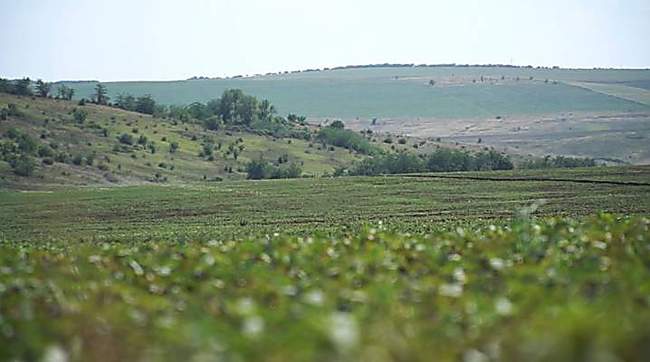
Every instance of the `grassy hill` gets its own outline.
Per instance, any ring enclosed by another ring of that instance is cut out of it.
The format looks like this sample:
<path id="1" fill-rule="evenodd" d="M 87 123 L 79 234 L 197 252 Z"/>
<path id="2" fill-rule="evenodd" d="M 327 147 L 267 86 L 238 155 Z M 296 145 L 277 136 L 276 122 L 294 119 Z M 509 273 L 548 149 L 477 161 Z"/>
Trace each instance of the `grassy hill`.
<path id="1" fill-rule="evenodd" d="M 629 100 L 635 96 L 617 97 L 609 92 L 603 93 L 571 85 L 571 82 L 611 83 L 616 82 L 628 84 L 632 90 L 650 80 L 650 70 L 577 70 L 487 67 L 387 67 L 304 72 L 225 79 L 209 79 L 156 82 L 110 82 L 106 84 L 112 96 L 122 93 L 130 93 L 135 95 L 150 94 L 163 104 L 188 104 L 195 101 L 205 101 L 215 97 L 228 88 L 238 88 L 261 98 L 267 98 L 277 106 L 281 112 L 295 112 L 314 118 L 370 119 L 376 118 L 492 118 L 499 116 L 539 115 L 566 112 L 649 112 L 649 105 Z M 77 97 L 89 97 L 95 82 L 68 82 L 75 89 Z M 428 85 L 431 80 L 436 81 L 435 86 Z"/>
<path id="2" fill-rule="evenodd" d="M 262 157 L 267 160 L 275 160 L 284 156 L 288 162 L 300 163 L 306 175 L 315 175 L 333 171 L 335 167 L 345 164 L 360 157 L 356 154 L 339 147 L 326 147 L 303 140 L 291 138 L 282 139 L 241 131 L 205 131 L 201 125 L 193 123 L 182 123 L 118 109 L 88 104 L 80 107 L 76 102 L 0 94 L 0 109 L 14 103 L 20 115 L 0 122 L 0 137 L 6 137 L 9 130 L 13 128 L 26 133 L 40 145 L 49 145 L 56 154 L 64 153 L 69 159 L 65 162 L 55 162 L 49 165 L 42 163 L 47 157 L 39 157 L 39 164 L 33 176 L 25 177 L 13 175 L 8 164 L 0 160 L 0 185 L 18 185 L 24 188 L 50 184 L 95 184 L 161 182 L 177 183 L 223 179 L 243 179 L 246 175 L 243 169 L 248 161 Z M 207 139 L 215 145 L 214 160 L 199 156 Z M 244 148 L 236 160 L 232 154 L 227 154 L 229 145 Z M 123 144 L 117 138 L 124 134 L 130 135 L 134 145 Z M 74 118 L 75 110 L 86 113 L 86 119 L 81 123 Z M 178 151 L 170 153 L 171 143 L 178 143 Z M 143 145 L 137 142 L 142 135 L 147 138 L 147 144 Z M 93 158 L 92 166 L 87 164 L 87 158 Z M 75 164 L 75 158 L 79 158 L 80 164 Z M 155 153 L 150 149 L 153 142 Z"/>

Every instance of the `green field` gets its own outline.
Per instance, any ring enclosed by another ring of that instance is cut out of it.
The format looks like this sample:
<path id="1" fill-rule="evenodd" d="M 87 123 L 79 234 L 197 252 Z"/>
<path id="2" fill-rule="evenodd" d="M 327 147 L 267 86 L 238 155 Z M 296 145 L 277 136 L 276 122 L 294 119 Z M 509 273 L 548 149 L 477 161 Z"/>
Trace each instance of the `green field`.
<path id="1" fill-rule="evenodd" d="M 133 241 L 156 240 L 186 241 L 280 232 L 285 233 L 338 232 L 380 220 L 402 231 L 427 232 L 446 226 L 477 224 L 509 220 L 515 211 L 539 200 L 546 200 L 538 213 L 542 216 L 584 216 L 600 211 L 631 215 L 647 215 L 650 211 L 650 167 L 605 168 L 546 171 L 529 171 L 478 173 L 484 176 L 493 176 L 507 180 L 441 179 L 426 177 L 370 177 L 330 178 L 250 182 L 230 182 L 205 186 L 152 186 L 97 188 L 67 188 L 38 192 L 0 192 L 0 221 L 5 240 L 42 240 Z M 507 181 L 516 177 L 537 177 L 541 175 L 564 179 L 642 182 L 646 186 L 558 181 Z M 462 174 L 443 174 L 457 176 Z"/>
<path id="2" fill-rule="evenodd" d="M 45 191 L 0 191 L 0 360 L 33 360 L 63 358 L 74 361 L 168 360 L 371 361 L 485 360 L 538 361 L 612 360 L 641 361 L 650 351 L 650 268 L 650 220 L 650 167 L 609 167 L 571 170 L 458 173 L 411 176 L 226 182 L 208 186 L 60 187 Z M 626 216 L 593 215 L 603 210 Z"/>
<path id="3" fill-rule="evenodd" d="M 216 98 L 227 88 L 239 88 L 261 98 L 267 98 L 277 105 L 281 113 L 295 112 L 314 118 L 370 119 L 375 118 L 493 118 L 497 116 L 513 116 L 551 114 L 563 112 L 649 112 L 650 106 L 625 99 L 569 85 L 564 82 L 642 82 L 650 80 L 650 70 L 579 70 L 475 67 L 405 67 L 393 68 L 352 69 L 259 76 L 243 78 L 156 82 L 106 82 L 110 94 L 129 93 L 136 95 L 149 94 L 163 104 L 184 104 Z M 77 97 L 90 97 L 94 82 L 69 82 L 77 91 Z M 431 79 L 437 82 L 435 87 L 427 85 Z"/>

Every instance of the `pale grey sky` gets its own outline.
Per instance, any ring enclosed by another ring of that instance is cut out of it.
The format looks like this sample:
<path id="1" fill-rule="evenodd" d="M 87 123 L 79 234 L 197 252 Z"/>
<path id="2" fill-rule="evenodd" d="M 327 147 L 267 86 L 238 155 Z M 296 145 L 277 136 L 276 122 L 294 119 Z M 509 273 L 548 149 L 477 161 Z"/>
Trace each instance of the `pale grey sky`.
<path id="1" fill-rule="evenodd" d="M 505 63 L 573 67 L 650 67 L 650 0 L 615 1 L 611 0 L 455 0 L 451 1 L 421 0 L 122 0 L 0 0 L 0 19 L 3 25 L 0 34 L 0 76 L 11 78 L 25 76 L 47 79 L 150 80 L 184 79 L 194 75 L 221 76 L 355 64 L 382 63 Z"/>

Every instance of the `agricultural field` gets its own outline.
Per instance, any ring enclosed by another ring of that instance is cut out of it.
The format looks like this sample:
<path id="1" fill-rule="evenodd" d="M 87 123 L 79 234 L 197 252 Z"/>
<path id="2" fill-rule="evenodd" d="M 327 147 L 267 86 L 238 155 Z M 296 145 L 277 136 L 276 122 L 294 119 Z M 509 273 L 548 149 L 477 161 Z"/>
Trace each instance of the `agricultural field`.
<path id="1" fill-rule="evenodd" d="M 605 359 L 639 361 L 649 353 L 650 238 L 650 168 L 637 166 L 544 171 L 516 171 L 227 182 L 200 186 L 57 187 L 39 191 L 0 191 L 0 360 L 53 359 L 107 361 L 134 360 L 401 360 L 497 360 L 564 361 Z"/>
<path id="2" fill-rule="evenodd" d="M 371 129 L 376 132 L 399 134 L 425 138 L 442 138 L 447 141 L 474 145 L 480 137 L 482 143 L 510 153 L 525 156 L 565 155 L 606 159 L 618 164 L 647 164 L 650 160 L 649 138 L 650 108 L 647 85 L 650 80 L 650 70 L 598 69 L 588 70 L 478 67 L 397 67 L 350 69 L 287 73 L 223 79 L 207 79 L 161 82 L 121 82 L 105 83 L 112 97 L 122 93 L 149 94 L 164 104 L 187 104 L 212 98 L 229 88 L 239 88 L 261 98 L 267 98 L 277 105 L 280 112 L 295 112 L 306 115 L 311 123 L 320 124 L 332 119 L 342 119 L 348 127 L 357 130 Z M 89 97 L 95 82 L 65 82 L 77 90 L 76 97 Z"/>
<path id="3" fill-rule="evenodd" d="M 630 82 L 650 80 L 650 70 L 582 70 L 476 67 L 390 67 L 384 68 L 349 69 L 254 76 L 238 78 L 150 82 L 105 82 L 112 97 L 124 92 L 136 95 L 150 94 L 161 103 L 178 105 L 210 100 L 227 89 L 237 88 L 261 98 L 266 98 L 278 106 L 280 112 L 295 112 L 312 118 L 371 119 L 398 118 L 402 119 L 423 118 L 492 118 L 499 116 L 539 115 L 566 112 L 649 112 L 650 106 L 573 86 L 568 82 Z M 76 97 L 89 97 L 96 82 L 63 82 L 76 89 Z M 436 82 L 433 87 L 428 83 L 432 80 Z"/>
<path id="4" fill-rule="evenodd" d="M 182 241 L 276 233 L 309 234 L 313 232 L 336 233 L 380 221 L 405 232 L 430 232 L 436 228 L 509 221 L 515 211 L 543 199 L 537 214 L 541 216 L 562 216 L 579 217 L 602 211 L 620 214 L 644 216 L 650 213 L 650 166 L 632 167 L 604 167 L 550 171 L 525 170 L 472 173 L 452 173 L 382 177 L 353 177 L 229 182 L 206 185 L 137 186 L 104 188 L 92 187 L 81 188 L 57 187 L 49 190 L 20 192 L 10 191 L 0 192 L 0 222 L 3 226 L 0 238 L 31 241 L 83 240 L 88 241 L 148 241 L 165 240 Z M 489 179 L 481 180 L 468 178 L 477 175 Z M 572 181 L 594 181 L 589 184 Z"/>

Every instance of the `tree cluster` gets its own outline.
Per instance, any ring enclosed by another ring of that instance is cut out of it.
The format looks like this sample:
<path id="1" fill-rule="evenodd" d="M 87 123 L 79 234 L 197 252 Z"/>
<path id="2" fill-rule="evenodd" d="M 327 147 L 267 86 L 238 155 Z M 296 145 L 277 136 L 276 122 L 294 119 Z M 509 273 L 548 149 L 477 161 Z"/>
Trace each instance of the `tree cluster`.
<path id="1" fill-rule="evenodd" d="M 406 152 L 378 155 L 373 157 L 369 157 L 355 163 L 348 169 L 338 168 L 334 175 L 360 175 L 371 176 L 385 174 L 394 174 L 424 172 L 478 171 L 483 170 L 507 170 L 512 169 L 513 165 L 509 157 L 494 150 L 484 152 L 472 153 L 464 151 L 441 148 L 428 155 L 418 155 Z"/>
<path id="2" fill-rule="evenodd" d="M 548 156 L 540 159 L 535 159 L 529 160 L 523 163 L 520 167 L 527 169 L 537 169 L 560 168 L 592 167 L 596 166 L 596 161 L 591 158 L 578 158 L 562 156 L 556 156 L 554 157 Z"/>
<path id="3" fill-rule="evenodd" d="M 302 175 L 302 169 L 300 165 L 294 162 L 290 163 L 289 162 L 281 163 L 277 165 L 262 159 L 250 161 L 246 166 L 247 178 L 252 180 L 298 178 Z"/>
<path id="4" fill-rule="evenodd" d="M 315 138 L 323 143 L 356 151 L 362 154 L 374 154 L 378 152 L 378 149 L 370 144 L 366 138 L 353 131 L 345 129 L 343 123 L 340 121 L 334 121 L 328 126 L 321 129 Z"/>

